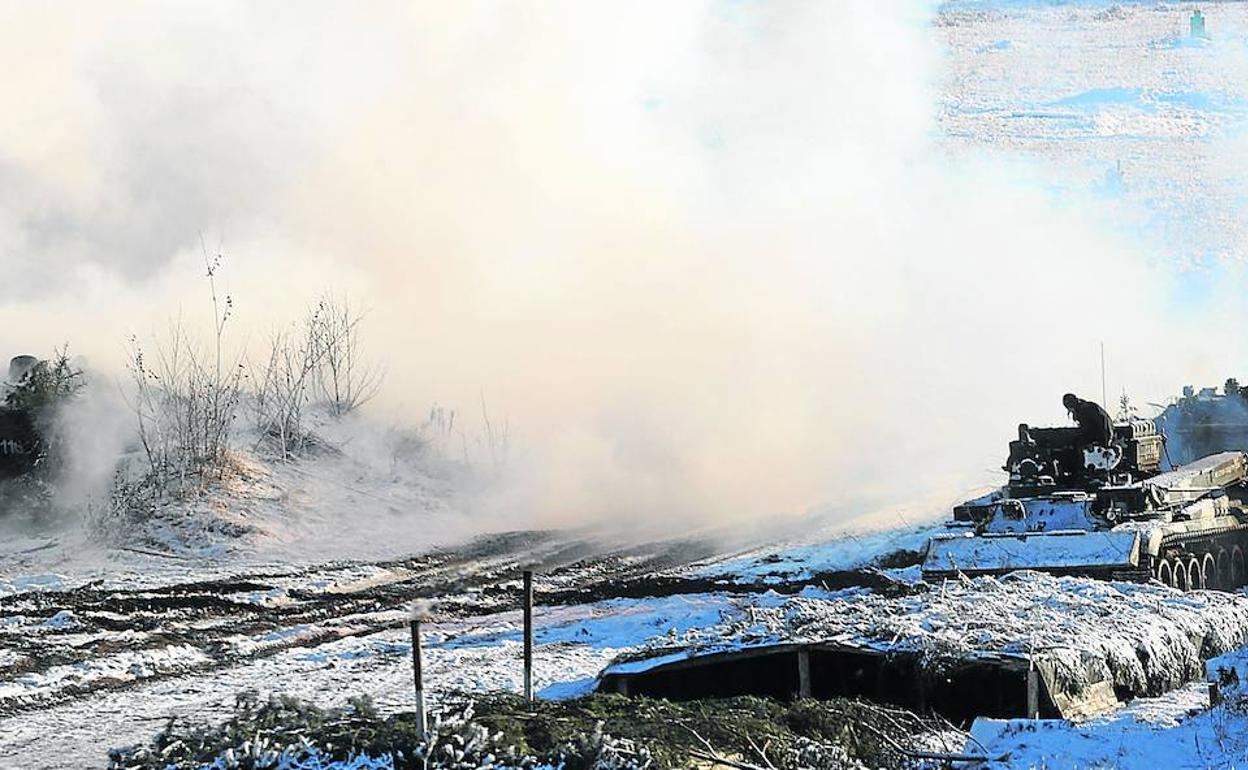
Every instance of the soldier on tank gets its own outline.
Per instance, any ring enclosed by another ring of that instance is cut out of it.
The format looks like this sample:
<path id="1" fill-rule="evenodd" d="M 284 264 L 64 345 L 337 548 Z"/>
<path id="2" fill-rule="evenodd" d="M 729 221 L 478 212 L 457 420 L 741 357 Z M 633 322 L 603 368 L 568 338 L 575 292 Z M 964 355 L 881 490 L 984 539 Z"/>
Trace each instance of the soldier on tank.
<path id="1" fill-rule="evenodd" d="M 1063 404 L 1080 428 L 1080 440 L 1085 445 L 1109 446 L 1113 438 L 1113 426 L 1111 418 L 1105 410 L 1097 403 L 1081 399 L 1072 393 L 1068 393 L 1063 396 Z"/>

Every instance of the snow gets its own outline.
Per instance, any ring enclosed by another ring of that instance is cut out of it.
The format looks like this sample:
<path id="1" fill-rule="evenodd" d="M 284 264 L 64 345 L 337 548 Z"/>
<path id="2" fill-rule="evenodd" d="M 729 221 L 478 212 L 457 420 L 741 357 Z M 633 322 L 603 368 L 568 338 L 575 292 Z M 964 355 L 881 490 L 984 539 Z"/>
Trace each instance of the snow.
<path id="1" fill-rule="evenodd" d="M 1248 648 L 1239 648 L 1211 658 L 1206 663 L 1206 681 L 1216 688 L 1222 698 L 1242 698 L 1248 694 L 1245 690 L 1248 685 Z"/>
<path id="2" fill-rule="evenodd" d="M 74 614 L 71 610 L 61 610 L 42 624 L 45 629 L 63 631 L 77 626 L 78 622 Z"/>
<path id="3" fill-rule="evenodd" d="M 241 689 L 286 693 L 333 706 L 356 694 L 368 694 L 384 709 L 411 708 L 411 651 L 406 606 L 397 604 L 249 633 L 230 633 L 229 617 L 187 619 L 196 628 L 218 624 L 227 635 L 205 646 L 204 657 L 192 653 L 175 660 L 149 660 L 160 648 L 84 658 L 83 663 L 8 677 L 0 670 L 0 697 L 0 755 L 27 767 L 54 749 L 67 760 L 50 766 L 78 767 L 71 758 L 96 754 L 99 744 L 122 745 L 147 739 L 164 718 L 173 715 L 211 720 L 225 717 Z M 686 629 L 692 623 L 714 623 L 729 600 L 720 596 L 677 596 L 653 600 L 619 600 L 538 610 L 535 688 L 542 697 L 573 697 L 591 690 L 600 671 L 615 657 L 648 638 Z M 464 691 L 520 690 L 523 684 L 520 612 L 483 610 L 460 617 L 436 617 L 424 625 L 424 663 L 429 702 L 435 706 Z M 301 596 L 342 593 L 348 586 L 363 594 L 387 568 L 367 565 L 330 565 L 296 575 L 238 577 L 252 581 L 274 580 Z M 50 636 L 39 649 L 62 656 L 71 637 L 91 637 L 114 644 L 143 646 L 148 635 L 96 631 Z M 24 616 L 11 626 L 17 636 L 55 614 Z M 504 557 L 482 554 L 480 564 L 487 565 Z M 84 622 L 96 614 L 74 612 Z M 104 686 L 113 677 L 126 686 Z M 87 693 L 69 698 L 60 696 L 85 689 Z M 446 598 L 463 601 L 467 595 L 452 595 Z M 585 570 L 598 576 L 592 563 Z"/>
<path id="4" fill-rule="evenodd" d="M 1239 261 L 1247 229 L 1238 211 L 1248 192 L 1248 182 L 1234 161 L 1248 103 L 1248 81 L 1243 75 L 1248 29 L 1248 7 L 1226 3 L 1204 6 L 1211 40 L 1194 40 L 1187 35 L 1191 4 L 1158 2 L 1017 2 L 968 0 L 942 3 L 934 32 L 947 49 L 938 119 L 951 152 L 977 158 L 1024 159 L 1057 194 L 1069 189 L 1101 192 L 1115 218 L 1140 231 L 1180 265 L 1203 265 Z"/>
<path id="5" fill-rule="evenodd" d="M 29 527 L 0 519 L 0 597 L 40 591 L 59 591 L 95 582 L 105 587 L 129 587 L 136 583 L 157 586 L 196 575 L 216 579 L 230 569 L 296 571 L 298 566 L 338 560 L 380 560 L 462 541 L 482 531 L 482 524 L 457 501 L 456 474 L 462 470 L 401 441 L 392 425 L 364 417 L 339 421 L 317 419 L 316 430 L 330 448 L 292 462 L 277 462 L 260 447 L 246 422 L 242 420 L 225 477 L 197 499 L 163 501 L 153 514 L 125 520 L 102 512 L 88 512 L 57 527 Z"/>
<path id="6" fill-rule="evenodd" d="M 207 662 L 208 658 L 199 649 L 186 645 L 172 645 L 164 647 L 134 652 L 124 652 L 95 658 L 88 662 L 53 666 L 39 673 L 22 674 L 13 679 L 0 682 L 0 705 L 13 701 L 26 701 L 49 697 L 69 688 L 87 685 L 100 680 L 109 680 L 115 682 L 148 678 L 163 672 L 186 669 Z"/>
<path id="7" fill-rule="evenodd" d="M 33 766 L 81 768 L 74 758 L 103 756 L 101 746 L 129 744 L 149 739 L 165 718 L 175 715 L 212 721 L 227 717 L 238 692 L 246 689 L 289 694 L 324 705 L 342 705 L 349 696 L 367 693 L 384 710 L 412 708 L 412 680 L 410 639 L 406 627 L 288 648 L 225 668 L 186 669 L 177 677 L 157 677 L 130 689 L 101 689 L 87 697 L 67 700 L 0 720 L 0 768 Z M 426 642 L 423 661 L 430 705 L 435 706 L 463 691 L 522 690 L 521 642 L 482 635 L 475 644 Z M 597 674 L 621 650 L 611 647 L 596 649 L 584 644 L 554 643 L 539 645 L 535 651 L 535 687 L 539 693 L 568 696 L 591 686 Z M 430 636 L 464 637 L 464 624 L 456 622 L 430 625 Z M 484 618 L 484 627 L 516 631 L 519 614 L 509 613 L 505 619 Z M 121 666 L 109 668 L 114 676 L 128 676 Z"/>
<path id="8" fill-rule="evenodd" d="M 614 600 L 591 605 L 590 617 L 543 629 L 537 636 L 539 643 L 574 642 L 600 648 L 622 648 L 636 645 L 638 641 L 660 635 L 669 638 L 681 636 L 690 631 L 719 623 L 731 606 L 727 595 L 703 594 L 671 597 L 653 600 Z"/>
<path id="9" fill-rule="evenodd" d="M 270 767 L 274 770 L 394 770 L 393 758 L 388 756 L 377 758 L 364 755 L 356 755 L 346 760 L 335 760 L 321 752 L 306 750 L 293 754 L 284 752 L 273 760 L 274 764 L 261 766 Z M 211 764 L 202 766 L 199 770 L 228 770 L 239 765 L 222 756 Z"/>
<path id="10" fill-rule="evenodd" d="M 761 643 L 792 638 L 841 638 L 882 647 L 929 649 L 944 654 L 989 650 L 1004 654 L 1042 653 L 1059 662 L 1077 660 L 1074 651 L 1097 650 L 1107 671 L 1138 688 L 1160 691 L 1198 675 L 1204 650 L 1191 641 L 1204 636 L 1213 652 L 1239 644 L 1248 619 L 1248 598 L 1214 593 L 1181 594 L 1163 587 L 1021 575 L 1009 578 L 946 582 L 910 596 L 887 597 L 856 589 L 834 592 L 809 587 L 799 595 L 704 593 L 537 608 L 536 689 L 543 698 L 575 697 L 591 690 L 602 670 L 625 657 L 644 667 L 664 660 L 653 655 Z M 225 716 L 238 689 L 283 692 L 331 705 L 355 694 L 370 694 L 382 709 L 410 708 L 411 671 L 406 602 L 245 633 L 230 633 L 229 617 L 185 618 L 188 627 L 224 629 L 227 633 L 211 655 L 228 649 L 229 666 L 189 646 L 162 658 L 163 646 L 143 650 L 148 632 L 101 631 L 91 624 L 97 616 L 161 618 L 158 613 L 127 616 L 76 610 L 34 612 L 36 596 L 55 596 L 46 592 L 8 599 L 28 612 L 5 620 L 15 635 L 39 628 L 52 644 L 79 646 L 105 640 L 128 647 L 125 652 L 88 657 L 81 663 L 1 679 L 0 714 L 4 703 L 39 702 L 41 707 L 0 718 L 0 755 L 29 758 L 59 746 L 67 756 L 96 745 L 103 734 L 115 745 L 143 740 L 169 714 L 211 719 Z M 435 617 L 424 624 L 426 681 L 431 704 L 443 703 L 464 691 L 520 690 L 522 683 L 519 611 L 490 612 L 485 604 L 462 617 Z M 231 570 L 228 578 L 270 587 L 225 593 L 241 607 L 297 606 L 319 596 L 351 597 L 396 584 L 419 569 L 385 564 L 346 563 L 252 574 Z M 930 529 L 912 528 L 767 548 L 682 572 L 697 575 L 710 570 L 732 577 L 724 563 L 742 564 L 746 583 L 778 567 L 795 576 L 870 562 L 904 544 L 921 545 Z M 455 569 L 475 571 L 518 561 L 516 554 L 482 554 L 476 566 L 462 565 Z M 609 583 L 614 574 L 590 563 L 582 574 Z M 551 583 L 566 587 L 578 584 L 574 574 L 561 574 Z M 149 579 L 135 595 L 160 596 Z M 917 569 L 894 570 L 912 584 L 917 581 Z M 116 689 L 98 686 L 112 678 L 132 684 Z M 1176 665 L 1179 673 L 1169 679 L 1154 670 Z M 57 697 L 86 687 L 87 697 Z M 557 552 L 559 547 L 540 543 L 534 548 Z"/>
<path id="11" fill-rule="evenodd" d="M 0 577 L 0 596 L 37 591 L 56 591 L 65 589 L 62 576 L 49 574 L 47 575 L 20 575 L 9 578 Z"/>
<path id="12" fill-rule="evenodd" d="M 1207 689 L 1202 685 L 1191 685 L 1160 698 L 1143 699 L 1118 712 L 1076 724 L 1055 720 L 975 720 L 965 751 L 971 754 L 984 755 L 997 759 L 983 766 L 992 770 L 1027 768 L 1055 770 L 1085 770 L 1089 768 L 1150 768 L 1163 766 L 1175 770 L 1243 767 L 1248 761 L 1248 722 L 1241 702 L 1208 709 Z"/>
<path id="13" fill-rule="evenodd" d="M 1133 531 L 1051 532 L 1022 535 L 988 534 L 978 536 L 967 533 L 940 535 L 933 538 L 931 548 L 925 558 L 923 569 L 932 572 L 967 572 L 1041 568 L 1058 569 L 1066 568 L 1107 567 L 1132 568 L 1139 564 L 1140 534 Z"/>
<path id="14" fill-rule="evenodd" d="M 930 664 L 994 654 L 1029 658 L 1042 668 L 1052 692 L 1078 696 L 1094 682 L 1110 681 L 1118 691 L 1138 696 L 1161 694 L 1203 676 L 1205 658 L 1248 644 L 1248 597 L 1217 592 L 1183 593 L 1164 586 L 1106 582 L 1023 572 L 1005 576 L 945 581 L 938 586 L 901 596 L 884 596 L 860 588 L 829 593 L 809 588 L 797 597 L 739 597 L 729 604 L 720 623 L 691 629 L 678 636 L 651 638 L 642 654 L 632 654 L 612 665 L 611 672 L 644 670 L 672 660 L 674 645 L 682 649 L 678 657 L 786 642 L 834 642 L 883 651 L 917 652 Z"/>
<path id="15" fill-rule="evenodd" d="M 1209 593 L 1180 594 L 1170 588 L 1029 575 L 948 582 L 910 596 L 884 597 L 859 589 L 832 592 L 810 587 L 798 595 L 708 593 L 637 599 L 611 599 L 587 604 L 538 608 L 535 686 L 542 698 L 573 697 L 591 690 L 601 672 L 624 655 L 643 667 L 700 650 L 794 638 L 845 638 L 888 648 L 925 648 L 944 654 L 981 650 L 1026 654 L 1037 650 L 1061 660 L 1068 650 L 1099 650 L 1107 668 L 1124 682 L 1155 683 L 1158 691 L 1199 674 L 1202 651 L 1191 640 L 1203 636 L 1214 651 L 1239 644 L 1248 621 L 1248 597 Z M 162 647 L 90 658 L 84 665 L 49 669 L 29 678 L 0 676 L 0 699 L 46 697 L 45 706 L 0 719 L 0 754 L 29 759 L 53 749 L 70 756 L 98 744 L 103 734 L 115 745 L 143 740 L 170 714 L 209 719 L 224 717 L 239 689 L 285 692 L 331 706 L 354 694 L 370 694 L 383 710 L 411 707 L 411 667 L 406 604 L 398 605 L 227 637 L 229 649 L 243 656 L 227 667 L 209 666 L 192 650 L 182 649 L 161 661 Z M 521 614 L 514 610 L 440 618 L 436 616 L 424 624 L 425 670 L 429 701 L 436 706 L 464 691 L 521 690 Z M 358 564 L 333 566 L 270 578 L 288 595 L 313 596 L 383 585 L 394 567 Z M 793 564 L 833 564 L 846 555 L 846 540 L 832 540 L 825 555 L 815 543 L 804 544 Z M 74 684 L 89 686 L 111 676 L 134 682 L 130 687 L 94 689 L 87 697 L 57 700 L 53 696 Z M 13 630 L 41 626 L 56 613 L 19 619 Z M 1184 676 L 1169 680 L 1152 668 L 1176 665 Z M 1181 726 L 1186 718 L 1177 706 L 1158 706 Z M 910 531 L 874 540 L 885 550 Z M 100 634 L 68 628 L 57 639 Z M 1166 723 L 1156 716 L 1148 729 L 1164 731 Z M 271 595 L 266 591 L 243 591 L 231 596 Z M 222 619 L 196 619 L 195 624 L 219 623 Z M 335 635 L 350 628 L 363 632 L 348 636 Z M 854 557 L 874 558 L 859 548 Z M 770 550 L 785 559 L 785 547 Z M 80 624 L 90 617 L 74 611 Z"/>
<path id="16" fill-rule="evenodd" d="M 856 533 L 843 531 L 828 539 L 804 543 L 773 545 L 706 564 L 691 574 L 711 578 L 731 578 L 736 581 L 772 583 L 813 578 L 818 572 L 859 569 L 875 563 L 880 557 L 901 550 L 922 551 L 932 535 L 939 533 L 945 528 L 943 522 L 932 521 L 921 526 L 897 528 Z"/>

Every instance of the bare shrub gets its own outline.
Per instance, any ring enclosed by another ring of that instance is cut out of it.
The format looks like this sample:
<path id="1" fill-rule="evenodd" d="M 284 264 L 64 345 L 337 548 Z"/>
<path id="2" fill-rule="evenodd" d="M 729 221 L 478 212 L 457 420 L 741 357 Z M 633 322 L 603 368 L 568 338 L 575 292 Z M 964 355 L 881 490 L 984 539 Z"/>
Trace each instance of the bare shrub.
<path id="1" fill-rule="evenodd" d="M 442 406 L 435 402 L 431 408 L 428 417 L 422 424 L 420 428 L 421 433 L 426 436 L 429 441 L 444 452 L 456 434 L 456 411 Z"/>
<path id="2" fill-rule="evenodd" d="M 137 419 L 138 435 L 147 466 L 142 486 L 158 496 L 166 493 L 181 497 L 220 475 L 225 468 L 235 418 L 241 395 L 243 372 L 241 360 L 225 361 L 224 336 L 233 306 L 232 297 L 219 297 L 215 279 L 222 257 L 209 258 L 205 254 L 206 273 L 213 309 L 213 340 L 208 348 L 197 343 L 179 320 L 171 321 L 166 340 L 156 342 L 150 355 L 134 337 L 127 366 L 136 389 L 133 406 Z"/>
<path id="3" fill-rule="evenodd" d="M 253 413 L 255 426 L 262 441 L 270 441 L 284 460 L 298 455 L 307 447 L 312 437 L 303 423 L 322 350 L 306 327 L 276 331 L 271 337 L 266 358 L 259 367 L 254 367 Z"/>
<path id="4" fill-rule="evenodd" d="M 204 260 L 213 314 L 213 335 L 209 345 L 200 345 L 179 319 L 171 322 L 167 336 L 148 348 L 132 337 L 128 367 L 134 386 L 134 410 L 146 468 L 136 487 L 159 496 L 167 491 L 179 497 L 225 473 L 235 419 L 244 398 L 248 402 L 259 441 L 275 448 L 282 459 L 297 457 L 317 441 L 307 424 L 308 407 L 323 399 L 331 415 L 340 417 L 356 409 L 376 395 L 383 377 L 379 368 L 363 359 L 359 330 L 363 315 L 328 292 L 312 305 L 302 321 L 273 333 L 260 363 L 247 366 L 243 355 L 227 361 L 225 339 L 233 308 L 232 297 L 219 295 L 216 280 L 222 256 L 210 258 L 204 249 Z M 242 386 L 250 378 L 248 393 Z"/>
<path id="5" fill-rule="evenodd" d="M 364 315 L 353 310 L 349 302 L 327 293 L 311 306 L 301 323 L 275 332 L 270 339 L 267 354 L 259 366 L 254 367 L 255 392 L 253 401 L 255 425 L 263 441 L 271 442 L 284 459 L 299 456 L 315 441 L 305 422 L 308 406 L 323 401 L 332 417 L 343 417 L 375 397 L 383 378 L 380 368 L 363 358 L 359 330 Z"/>
<path id="6" fill-rule="evenodd" d="M 426 418 L 416 430 L 422 450 L 427 446 L 443 458 L 450 460 L 457 456 L 465 469 L 477 469 L 486 468 L 497 473 L 506 466 L 510 447 L 510 426 L 505 416 L 500 424 L 492 416 L 483 393 L 481 399 L 481 427 L 477 430 L 464 431 L 464 422 L 456 410 L 447 408 L 435 403 Z"/>
<path id="7" fill-rule="evenodd" d="M 505 416 L 501 425 L 496 425 L 490 415 L 483 392 L 481 398 L 481 405 L 483 425 L 482 438 L 485 450 L 493 470 L 498 471 L 505 465 L 510 446 L 510 431 L 509 422 Z"/>
<path id="8" fill-rule="evenodd" d="M 343 416 L 371 400 L 379 391 L 384 375 L 377 365 L 364 359 L 359 330 L 365 315 L 353 309 L 349 301 L 326 292 L 313 307 L 307 318 L 307 329 L 310 347 L 316 352 L 316 375 L 314 383 L 318 395 L 326 401 L 333 416 Z"/>

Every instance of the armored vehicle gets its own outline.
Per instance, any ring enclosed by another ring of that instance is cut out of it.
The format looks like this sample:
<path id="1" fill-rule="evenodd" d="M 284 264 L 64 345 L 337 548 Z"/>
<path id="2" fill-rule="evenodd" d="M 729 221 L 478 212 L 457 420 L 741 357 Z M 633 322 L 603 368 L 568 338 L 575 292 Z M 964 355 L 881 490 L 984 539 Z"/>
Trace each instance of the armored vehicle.
<path id="1" fill-rule="evenodd" d="M 1018 438 L 1010 443 L 1007 462 L 1008 482 L 999 489 L 955 507 L 951 531 L 931 538 L 922 568 L 925 578 L 963 574 L 998 574 L 1021 569 L 1139 581 L 1155 578 L 1174 587 L 1230 589 L 1246 584 L 1245 557 L 1248 546 L 1248 455 L 1239 450 L 1218 451 L 1180 464 L 1169 463 L 1167 441 L 1150 420 L 1116 424 L 1109 446 L 1087 445 L 1078 428 L 1035 428 L 1021 424 Z"/>
<path id="2" fill-rule="evenodd" d="M 1196 389 L 1190 386 L 1184 388 L 1182 397 L 1172 401 L 1154 420 L 1156 427 L 1167 439 L 1168 457 L 1177 463 L 1186 463 L 1213 453 L 1231 450 L 1248 450 L 1248 389 L 1243 388 L 1235 378 L 1226 381 L 1220 394 L 1213 386 Z"/>
<path id="3" fill-rule="evenodd" d="M 19 403 L 13 395 L 29 377 L 39 363 L 39 358 L 24 355 L 11 358 L 6 380 L 0 384 L 0 479 L 20 476 L 33 468 L 41 453 L 41 442 L 35 424 L 35 419 L 29 409 Z"/>

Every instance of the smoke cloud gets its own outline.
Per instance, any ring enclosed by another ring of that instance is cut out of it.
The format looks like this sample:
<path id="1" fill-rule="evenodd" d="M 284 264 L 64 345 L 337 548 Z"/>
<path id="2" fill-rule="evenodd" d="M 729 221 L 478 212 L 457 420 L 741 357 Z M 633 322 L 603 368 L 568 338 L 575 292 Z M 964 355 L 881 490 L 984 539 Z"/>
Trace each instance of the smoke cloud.
<path id="1" fill-rule="evenodd" d="M 1046 193 L 1026 166 L 945 156 L 932 118 L 943 56 L 931 32 L 929 2 L 703 2 L 568 3 L 121 3 L 14 5 L 0 11 L 7 120 L 0 122 L 1 341 L 9 351 L 42 351 L 66 340 L 100 367 L 118 367 L 125 337 L 147 332 L 171 314 L 202 315 L 200 237 L 224 251 L 238 329 L 262 330 L 329 285 L 372 308 L 367 329 L 390 374 L 378 410 L 415 420 L 435 401 L 509 425 L 511 445 L 503 491 L 487 503 L 496 520 L 518 526 L 612 520 L 687 523 L 818 512 L 841 516 L 991 481 L 1016 422 L 1062 421 L 1062 392 L 1100 397 L 1099 341 L 1109 348 L 1114 384 L 1157 399 L 1191 378 L 1224 379 L 1214 344 L 1157 347 L 1177 334 L 1164 258 L 1116 227 L 1104 203 Z"/>

